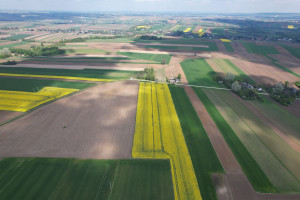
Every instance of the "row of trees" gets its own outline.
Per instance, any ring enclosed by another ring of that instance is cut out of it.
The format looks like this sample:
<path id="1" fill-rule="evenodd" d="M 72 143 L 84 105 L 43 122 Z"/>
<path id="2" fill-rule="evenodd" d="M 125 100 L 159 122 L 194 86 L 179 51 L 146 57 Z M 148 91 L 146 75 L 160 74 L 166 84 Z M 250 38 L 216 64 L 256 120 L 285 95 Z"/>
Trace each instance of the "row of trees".
<path id="1" fill-rule="evenodd" d="M 11 53 L 13 53 L 28 56 L 32 57 L 39 56 L 52 56 L 65 54 L 65 50 L 59 49 L 58 47 L 54 46 L 45 47 L 43 46 L 32 46 L 31 49 L 26 49 L 14 48 L 10 49 Z"/>
<path id="2" fill-rule="evenodd" d="M 293 84 L 287 81 L 283 84 L 284 83 L 279 83 L 277 84 L 273 87 L 268 89 L 268 93 L 270 94 L 273 99 L 277 101 L 283 105 L 287 106 L 293 103 L 296 99 L 296 98 L 300 98 L 300 91 L 293 87 Z"/>
<path id="3" fill-rule="evenodd" d="M 227 87 L 227 88 L 231 89 L 242 98 L 248 100 L 258 100 L 263 102 L 264 100 L 258 93 L 258 91 L 255 84 L 251 84 L 251 81 L 239 76 L 237 76 L 231 73 L 226 73 L 225 76 L 220 75 L 220 74 L 215 76 L 214 79 L 220 83 L 221 83 Z"/>

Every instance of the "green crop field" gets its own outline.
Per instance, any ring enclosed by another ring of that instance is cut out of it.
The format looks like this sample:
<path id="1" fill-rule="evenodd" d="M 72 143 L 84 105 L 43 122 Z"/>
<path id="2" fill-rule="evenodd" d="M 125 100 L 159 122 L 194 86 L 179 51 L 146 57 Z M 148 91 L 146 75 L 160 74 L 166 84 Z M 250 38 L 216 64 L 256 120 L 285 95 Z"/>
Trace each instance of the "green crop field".
<path id="1" fill-rule="evenodd" d="M 241 42 L 246 49 L 248 53 L 252 53 L 265 55 L 270 54 L 279 54 L 279 53 L 276 48 L 275 48 L 271 46 L 256 45 L 256 44 L 248 42 L 241 41 Z"/>
<path id="2" fill-rule="evenodd" d="M 40 68 L 36 68 L 16 67 L 0 67 L 0 73 L 22 74 L 37 75 L 61 76 L 76 77 L 90 78 L 107 79 L 127 79 L 131 77 L 133 75 L 137 73 L 136 71 L 114 70 L 98 69 L 60 69 Z"/>
<path id="3" fill-rule="evenodd" d="M 265 103 L 261 103 L 254 101 L 249 101 L 249 102 L 252 106 L 258 110 L 260 110 L 262 115 L 270 121 L 274 123 L 281 131 L 294 140 L 294 142 L 298 143 L 299 146 L 300 144 L 300 128 L 299 117 L 294 116 L 283 108 L 278 105 L 273 101 L 268 98 L 263 98 L 265 99 Z"/>
<path id="4" fill-rule="evenodd" d="M 108 52 L 103 50 L 97 49 L 64 49 L 66 51 L 65 54 L 104 54 Z M 63 47 L 61 48 L 63 49 Z"/>
<path id="5" fill-rule="evenodd" d="M 225 120 L 215 106 L 203 91 L 202 89 L 198 88 L 194 88 L 194 90 L 204 105 L 206 109 L 214 121 L 227 143 L 231 149 L 242 168 L 249 180 L 252 185 L 256 191 L 261 192 L 273 193 L 278 191 L 272 184 L 268 178 L 264 173 L 255 160 L 251 155 L 237 136 L 236 134 L 230 126 Z"/>
<path id="6" fill-rule="evenodd" d="M 94 83 L 74 82 L 67 81 L 47 80 L 36 79 L 10 78 L 6 78 L 0 77 L 0 90 L 22 91 L 27 92 L 37 92 L 45 87 L 58 87 L 63 88 L 82 89 L 94 85 Z"/>
<path id="7" fill-rule="evenodd" d="M 287 168 L 283 163 L 291 162 L 291 158 L 294 158 L 294 166 L 299 166 L 299 162 L 297 165 L 297 155 L 289 150 L 291 149 L 280 137 L 257 116 L 238 99 L 241 98 L 228 91 L 222 91 L 204 90 L 209 99 L 210 99 L 243 144 L 271 182 L 278 190 L 280 192 L 288 193 L 289 192 L 299 192 L 300 188 L 300 184 L 296 177 Z M 279 158 L 281 157 L 278 153 L 278 149 L 281 154 L 285 154 L 285 160 Z"/>
<path id="8" fill-rule="evenodd" d="M 34 36 L 30 34 L 16 34 L 18 35 L 14 35 L 9 37 L 4 38 L 7 40 L 11 40 L 14 41 L 26 38 L 27 37 Z"/>
<path id="9" fill-rule="evenodd" d="M 71 199 L 100 200 L 128 199 L 133 200 L 174 199 L 170 164 L 168 160 L 91 160 L 66 159 L 46 158 L 5 158 L 0 163 L 0 195 L 2 200 L 8 200 L 55 199 Z"/>
<path id="10" fill-rule="evenodd" d="M 165 64 L 169 64 L 169 63 L 171 59 L 172 55 L 166 54 L 155 54 L 141 53 L 125 52 L 118 52 L 118 54 L 130 57 L 130 58 L 137 59 L 153 61 L 160 63 L 162 63 L 163 60 L 165 60 Z"/>
<path id="11" fill-rule="evenodd" d="M 5 45 L 1 45 L 0 48 L 0 49 L 9 48 L 10 48 L 22 45 L 29 43 L 27 42 L 18 42 L 14 43 Z"/>
<path id="12" fill-rule="evenodd" d="M 289 53 L 296 57 L 300 59 L 300 48 L 297 48 L 282 44 L 280 44 L 281 46 L 285 48 L 285 49 L 289 51 Z"/>
<path id="13" fill-rule="evenodd" d="M 230 42 L 223 42 L 223 43 L 225 47 L 227 52 L 234 52 L 234 49 L 232 47 Z"/>
<path id="14" fill-rule="evenodd" d="M 217 199 L 215 189 L 210 176 L 214 173 L 224 173 L 223 168 L 213 148 L 211 143 L 201 122 L 190 101 L 183 88 L 173 86 L 169 86 L 172 97 L 180 122 L 185 138 L 186 143 L 190 154 L 200 190 L 203 199 L 211 199 L 209 200 Z"/>
<path id="15" fill-rule="evenodd" d="M 189 83 L 189 84 L 196 85 L 206 86 L 217 87 L 219 86 L 217 82 L 213 80 L 213 75 L 215 75 L 215 73 L 214 71 L 204 59 L 189 59 L 180 63 L 183 70 L 186 76 Z"/>

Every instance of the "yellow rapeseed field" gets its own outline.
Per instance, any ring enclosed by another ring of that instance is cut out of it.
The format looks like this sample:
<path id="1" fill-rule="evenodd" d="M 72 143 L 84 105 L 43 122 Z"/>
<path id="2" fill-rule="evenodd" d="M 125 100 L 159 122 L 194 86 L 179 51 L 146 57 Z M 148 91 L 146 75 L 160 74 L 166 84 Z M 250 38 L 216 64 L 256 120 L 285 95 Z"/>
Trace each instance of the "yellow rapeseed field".
<path id="1" fill-rule="evenodd" d="M 187 28 L 184 32 L 186 33 L 191 31 L 191 28 Z"/>
<path id="2" fill-rule="evenodd" d="M 174 104 L 167 84 L 147 83 L 141 82 L 139 90 L 137 114 L 136 119 L 136 125 L 132 155 L 133 158 L 145 158 L 166 159 L 170 159 L 175 199 L 185 200 L 186 199 L 194 199 L 201 200 L 201 197 L 197 181 L 190 156 L 188 151 Z"/>
<path id="3" fill-rule="evenodd" d="M 294 25 L 288 25 L 288 29 L 294 29 Z"/>
<path id="4" fill-rule="evenodd" d="M 93 78 L 77 77 L 61 76 L 42 75 L 37 75 L 25 74 L 21 74 L 5 73 L 0 73 L 1 76 L 9 76 L 26 77 L 32 77 L 49 78 L 61 79 L 76 80 L 93 81 L 107 82 L 114 81 L 113 79 L 101 79 Z"/>
<path id="5" fill-rule="evenodd" d="M 227 39 L 219 39 L 223 42 L 231 42 L 231 40 Z"/>
<path id="6" fill-rule="evenodd" d="M 136 26 L 136 29 L 150 29 L 152 27 L 146 26 Z"/>
<path id="7" fill-rule="evenodd" d="M 0 110 L 15 111 L 21 112 L 25 112 L 31 109 L 44 103 L 52 100 L 66 95 L 74 92 L 79 90 L 75 89 L 60 88 L 54 87 L 46 87 L 44 88 L 38 92 L 30 92 L 12 91 L 0 90 Z"/>

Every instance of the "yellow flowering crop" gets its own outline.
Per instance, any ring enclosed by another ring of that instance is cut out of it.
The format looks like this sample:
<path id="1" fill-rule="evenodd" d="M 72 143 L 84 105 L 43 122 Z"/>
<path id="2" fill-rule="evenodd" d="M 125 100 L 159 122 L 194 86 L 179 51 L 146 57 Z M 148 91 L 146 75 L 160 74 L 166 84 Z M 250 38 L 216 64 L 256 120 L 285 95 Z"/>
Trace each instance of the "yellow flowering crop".
<path id="1" fill-rule="evenodd" d="M 190 32 L 191 28 L 188 28 L 184 31 L 185 33 Z"/>
<path id="2" fill-rule="evenodd" d="M 197 181 L 190 156 L 185 141 L 173 101 L 167 84 L 147 83 L 141 82 L 139 90 L 137 114 L 136 119 L 136 125 L 132 155 L 133 158 L 145 158 L 170 159 L 175 199 L 194 199 L 201 200 L 201 197 Z"/>
<path id="3" fill-rule="evenodd" d="M 44 103 L 63 96 L 79 90 L 75 89 L 60 88 L 54 87 L 46 87 L 44 88 L 38 92 L 34 93 L 35 92 L 28 92 L 12 91 L 0 90 L 0 110 L 17 111 L 21 112 L 25 112 L 31 109 Z"/>
<path id="4" fill-rule="evenodd" d="M 288 25 L 288 29 L 294 29 L 294 25 Z"/>
<path id="5" fill-rule="evenodd" d="M 150 29 L 152 27 L 146 26 L 136 26 L 136 29 Z"/>
<path id="6" fill-rule="evenodd" d="M 227 39 L 219 39 L 223 42 L 231 42 L 231 40 Z"/>
<path id="7" fill-rule="evenodd" d="M 62 79 L 79 80 L 90 81 L 94 81 L 109 82 L 114 80 L 112 79 L 103 79 L 93 78 L 77 77 L 61 76 L 42 75 L 38 75 L 22 74 L 5 73 L 0 73 L 1 76 L 9 76 L 26 77 L 31 77 L 48 78 Z"/>

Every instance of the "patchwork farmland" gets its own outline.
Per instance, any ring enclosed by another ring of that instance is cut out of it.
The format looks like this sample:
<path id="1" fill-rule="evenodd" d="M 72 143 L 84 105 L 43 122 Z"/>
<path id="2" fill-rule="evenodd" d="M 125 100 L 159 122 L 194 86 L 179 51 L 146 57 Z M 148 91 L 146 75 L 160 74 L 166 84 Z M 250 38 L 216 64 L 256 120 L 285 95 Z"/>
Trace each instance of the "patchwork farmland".
<path id="1" fill-rule="evenodd" d="M 202 16 L 153 15 L 78 14 L 70 13 L 60 19 L 52 18 L 45 20 L 25 20 L 35 15 L 46 17 L 43 13 L 36 13 L 32 16 L 24 14 L 21 21 L 0 21 L 0 199 L 8 200 L 15 199 L 50 199 L 159 200 L 293 200 L 300 199 L 300 130 L 299 45 L 296 40 L 300 24 L 289 22 L 275 22 L 267 21 L 263 30 L 251 26 L 251 16 L 247 14 L 248 23 L 233 15 L 234 22 L 222 16 L 216 19 L 209 15 Z M 292 37 L 292 40 L 277 40 L 279 36 Z M 253 22 L 260 24 L 260 20 L 256 18 Z M 268 32 L 271 25 L 274 31 Z"/>

